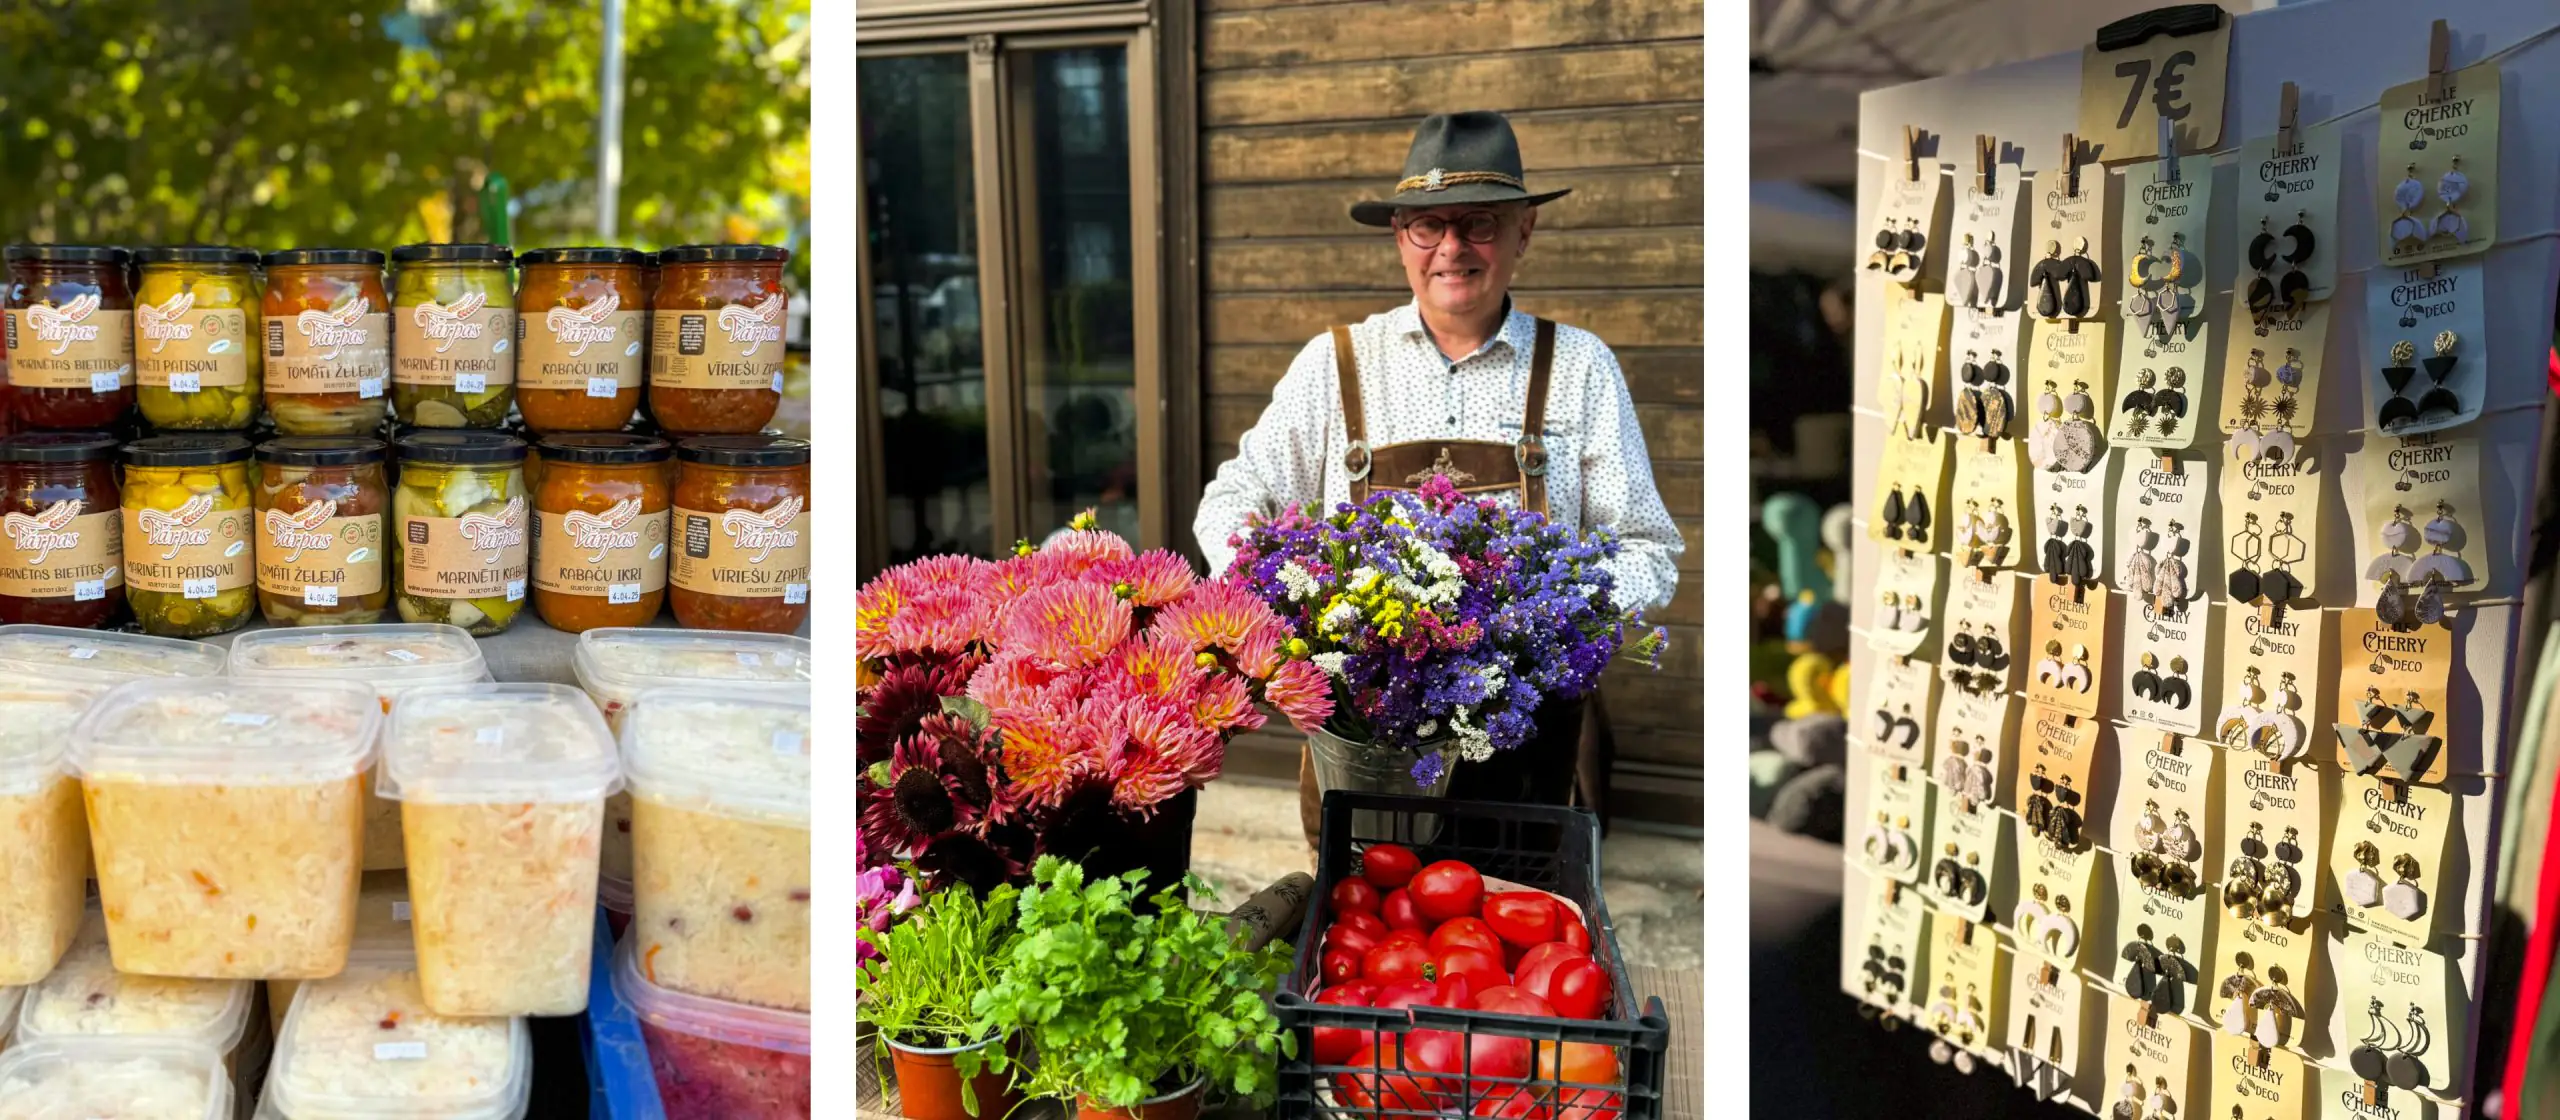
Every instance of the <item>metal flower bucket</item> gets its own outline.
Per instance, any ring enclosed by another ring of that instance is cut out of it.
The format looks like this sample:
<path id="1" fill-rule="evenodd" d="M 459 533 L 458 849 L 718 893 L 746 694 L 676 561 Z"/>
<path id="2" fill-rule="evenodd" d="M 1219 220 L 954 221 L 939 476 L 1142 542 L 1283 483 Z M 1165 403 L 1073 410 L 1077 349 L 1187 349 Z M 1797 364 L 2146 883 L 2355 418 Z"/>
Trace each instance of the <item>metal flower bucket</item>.
<path id="1" fill-rule="evenodd" d="M 1436 751 L 1443 761 L 1440 780 L 1425 787 L 1412 776 L 1413 764 L 1422 756 L 1414 752 L 1379 747 L 1369 742 L 1348 740 L 1319 729 L 1309 736 L 1315 776 L 1320 790 L 1341 790 L 1420 797 L 1445 797 L 1458 756 L 1454 739 L 1436 740 Z M 1367 840 L 1396 840 L 1406 842 L 1428 842 L 1436 836 L 1440 822 L 1436 815 L 1411 816 L 1416 834 L 1402 837 L 1394 835 L 1395 816 L 1360 810 L 1352 815 L 1354 836 Z"/>

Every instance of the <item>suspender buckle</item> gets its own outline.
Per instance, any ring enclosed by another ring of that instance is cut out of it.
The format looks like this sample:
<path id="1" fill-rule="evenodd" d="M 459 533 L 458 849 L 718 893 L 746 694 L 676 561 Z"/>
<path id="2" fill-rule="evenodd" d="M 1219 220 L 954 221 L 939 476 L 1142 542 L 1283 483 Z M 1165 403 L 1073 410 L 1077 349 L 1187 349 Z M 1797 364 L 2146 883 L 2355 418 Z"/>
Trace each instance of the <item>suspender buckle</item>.
<path id="1" fill-rule="evenodd" d="M 1364 480 L 1369 477 L 1372 465 L 1370 450 L 1365 440 L 1354 440 L 1349 445 L 1344 458 L 1344 464 L 1350 478 L 1354 481 Z"/>
<path id="2" fill-rule="evenodd" d="M 1547 456 L 1541 438 L 1534 434 L 1526 434 L 1515 446 L 1515 462 L 1524 476 L 1539 477 L 1547 473 Z"/>

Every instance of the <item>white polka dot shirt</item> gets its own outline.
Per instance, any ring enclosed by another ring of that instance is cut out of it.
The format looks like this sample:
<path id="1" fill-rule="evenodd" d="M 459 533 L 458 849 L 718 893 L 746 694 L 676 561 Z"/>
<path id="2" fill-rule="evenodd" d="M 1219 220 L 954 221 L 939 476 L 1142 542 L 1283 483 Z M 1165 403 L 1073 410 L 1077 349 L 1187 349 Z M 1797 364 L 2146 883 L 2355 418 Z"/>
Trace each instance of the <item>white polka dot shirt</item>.
<path id="1" fill-rule="evenodd" d="M 1620 555 L 1609 564 L 1621 606 L 1660 609 L 1672 599 L 1684 542 L 1661 500 L 1624 376 L 1610 348 L 1588 331 L 1558 323 L 1543 438 L 1549 454 L 1548 499 L 1553 520 L 1578 529 L 1608 526 L 1622 542 Z M 1461 361 L 1450 362 L 1430 339 L 1415 304 L 1409 303 L 1352 326 L 1369 446 L 1440 439 L 1516 442 L 1520 437 L 1535 342 L 1535 317 L 1512 308 L 1495 338 Z M 1342 464 L 1350 442 L 1342 418 L 1332 335 L 1321 332 L 1302 350 L 1275 389 L 1271 403 L 1203 493 L 1193 530 L 1212 571 L 1223 572 L 1235 557 L 1228 540 L 1253 512 L 1271 516 L 1291 506 L 1320 501 L 1325 511 L 1350 499 L 1350 479 Z M 1498 493 L 1505 505 L 1518 504 L 1514 490 Z"/>

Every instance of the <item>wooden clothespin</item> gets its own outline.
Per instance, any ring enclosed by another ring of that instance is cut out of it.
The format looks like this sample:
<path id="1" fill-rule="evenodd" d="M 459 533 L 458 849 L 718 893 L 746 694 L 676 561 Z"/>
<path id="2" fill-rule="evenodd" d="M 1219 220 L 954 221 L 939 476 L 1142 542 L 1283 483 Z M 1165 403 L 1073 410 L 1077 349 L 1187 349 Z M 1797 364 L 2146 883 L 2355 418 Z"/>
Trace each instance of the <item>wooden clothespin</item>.
<path id="1" fill-rule="evenodd" d="M 1907 125 L 1904 128 L 1904 161 L 1907 181 L 1917 183 L 1920 179 L 1920 169 L 1918 151 L 1921 131 L 1917 126 Z"/>
<path id="2" fill-rule="evenodd" d="M 1968 946 L 1972 944 L 1977 924 L 1969 918 L 1959 918 L 1958 939 L 1960 943 Z"/>
<path id="3" fill-rule="evenodd" d="M 2159 1015 L 2158 1009 L 2147 1000 L 2135 999 L 2136 1006 L 2134 1014 L 2137 1021 L 2146 1028 L 2156 1028 Z"/>
<path id="4" fill-rule="evenodd" d="M 2077 198 L 2080 193 L 2080 180 L 2077 138 L 2074 133 L 2066 133 L 2063 138 L 2063 158 L 2060 169 L 2062 173 L 2065 192 L 2068 197 Z"/>
<path id="5" fill-rule="evenodd" d="M 2433 22 L 2430 35 L 2428 76 L 2425 100 L 2429 102 L 2440 101 L 2445 95 L 2445 74 L 2449 56 L 2449 32 L 2446 20 L 2438 19 Z"/>
<path id="6" fill-rule="evenodd" d="M 2172 756 L 2176 756 L 2182 753 L 2182 740 L 2176 732 L 2163 732 L 2160 739 L 2159 748 L 2161 752 Z"/>
<path id="7" fill-rule="evenodd" d="M 2165 175 L 2163 181 L 2172 184 L 2181 182 L 2174 122 L 2164 114 L 2157 118 L 2159 157 L 2165 164 Z"/>
<path id="8" fill-rule="evenodd" d="M 2155 449 L 2155 466 L 2159 472 L 2172 475 L 2180 473 L 2179 461 L 2169 449 Z"/>
<path id="9" fill-rule="evenodd" d="M 2285 605 L 2278 601 L 2270 598 L 2260 606 L 2260 620 L 2262 628 L 2272 628 L 2280 622 Z"/>
<path id="10" fill-rule="evenodd" d="M 1998 148 L 1997 141 L 1989 134 L 1979 134 L 1975 137 L 1976 159 L 1976 170 L 1979 192 L 1988 198 L 1994 191 Z"/>
<path id="11" fill-rule="evenodd" d="M 2428 279 L 2434 279 L 2439 276 L 2441 267 L 2441 260 L 2430 260 L 2418 266 L 2415 270 Z"/>
<path id="12" fill-rule="evenodd" d="M 2404 774 L 2394 778 L 2379 779 L 2390 792 L 2392 804 L 2405 804 L 2407 800 L 2408 787 L 2414 776 Z"/>
<path id="13" fill-rule="evenodd" d="M 2270 1049 L 2252 1038 L 2245 1043 L 2245 1051 L 2247 1062 L 2251 1067 L 2263 1069 L 2269 1065 Z"/>
<path id="14" fill-rule="evenodd" d="M 2040 968 L 2038 974 L 2039 983 L 2044 986 L 2050 987 L 2057 983 L 2060 972 L 2059 967 L 2047 961 Z"/>
<path id="15" fill-rule="evenodd" d="M 2362 1104 L 2367 1108 L 2378 1109 L 2384 1105 L 2387 1090 L 2382 1084 L 2368 1080 L 2362 1082 Z"/>
<path id="16" fill-rule="evenodd" d="M 2289 81 L 2282 84 L 2276 150 L 2279 155 L 2288 154 L 2296 150 L 2296 137 L 2298 122 L 2299 96 L 2297 84 Z"/>

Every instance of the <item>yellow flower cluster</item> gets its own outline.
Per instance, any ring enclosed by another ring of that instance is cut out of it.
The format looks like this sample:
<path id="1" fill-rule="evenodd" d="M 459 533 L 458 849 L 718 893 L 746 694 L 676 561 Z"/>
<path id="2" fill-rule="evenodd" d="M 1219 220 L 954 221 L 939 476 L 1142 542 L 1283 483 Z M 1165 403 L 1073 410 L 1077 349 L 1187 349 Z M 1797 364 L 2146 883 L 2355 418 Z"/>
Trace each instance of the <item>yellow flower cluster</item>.
<path id="1" fill-rule="evenodd" d="M 1324 633 L 1340 636 L 1330 621 L 1337 609 L 1344 604 L 1350 605 L 1384 637 L 1391 639 L 1401 637 L 1403 620 L 1411 609 L 1383 586 L 1382 575 L 1374 570 L 1363 573 L 1342 592 L 1332 597 L 1319 617 Z"/>

